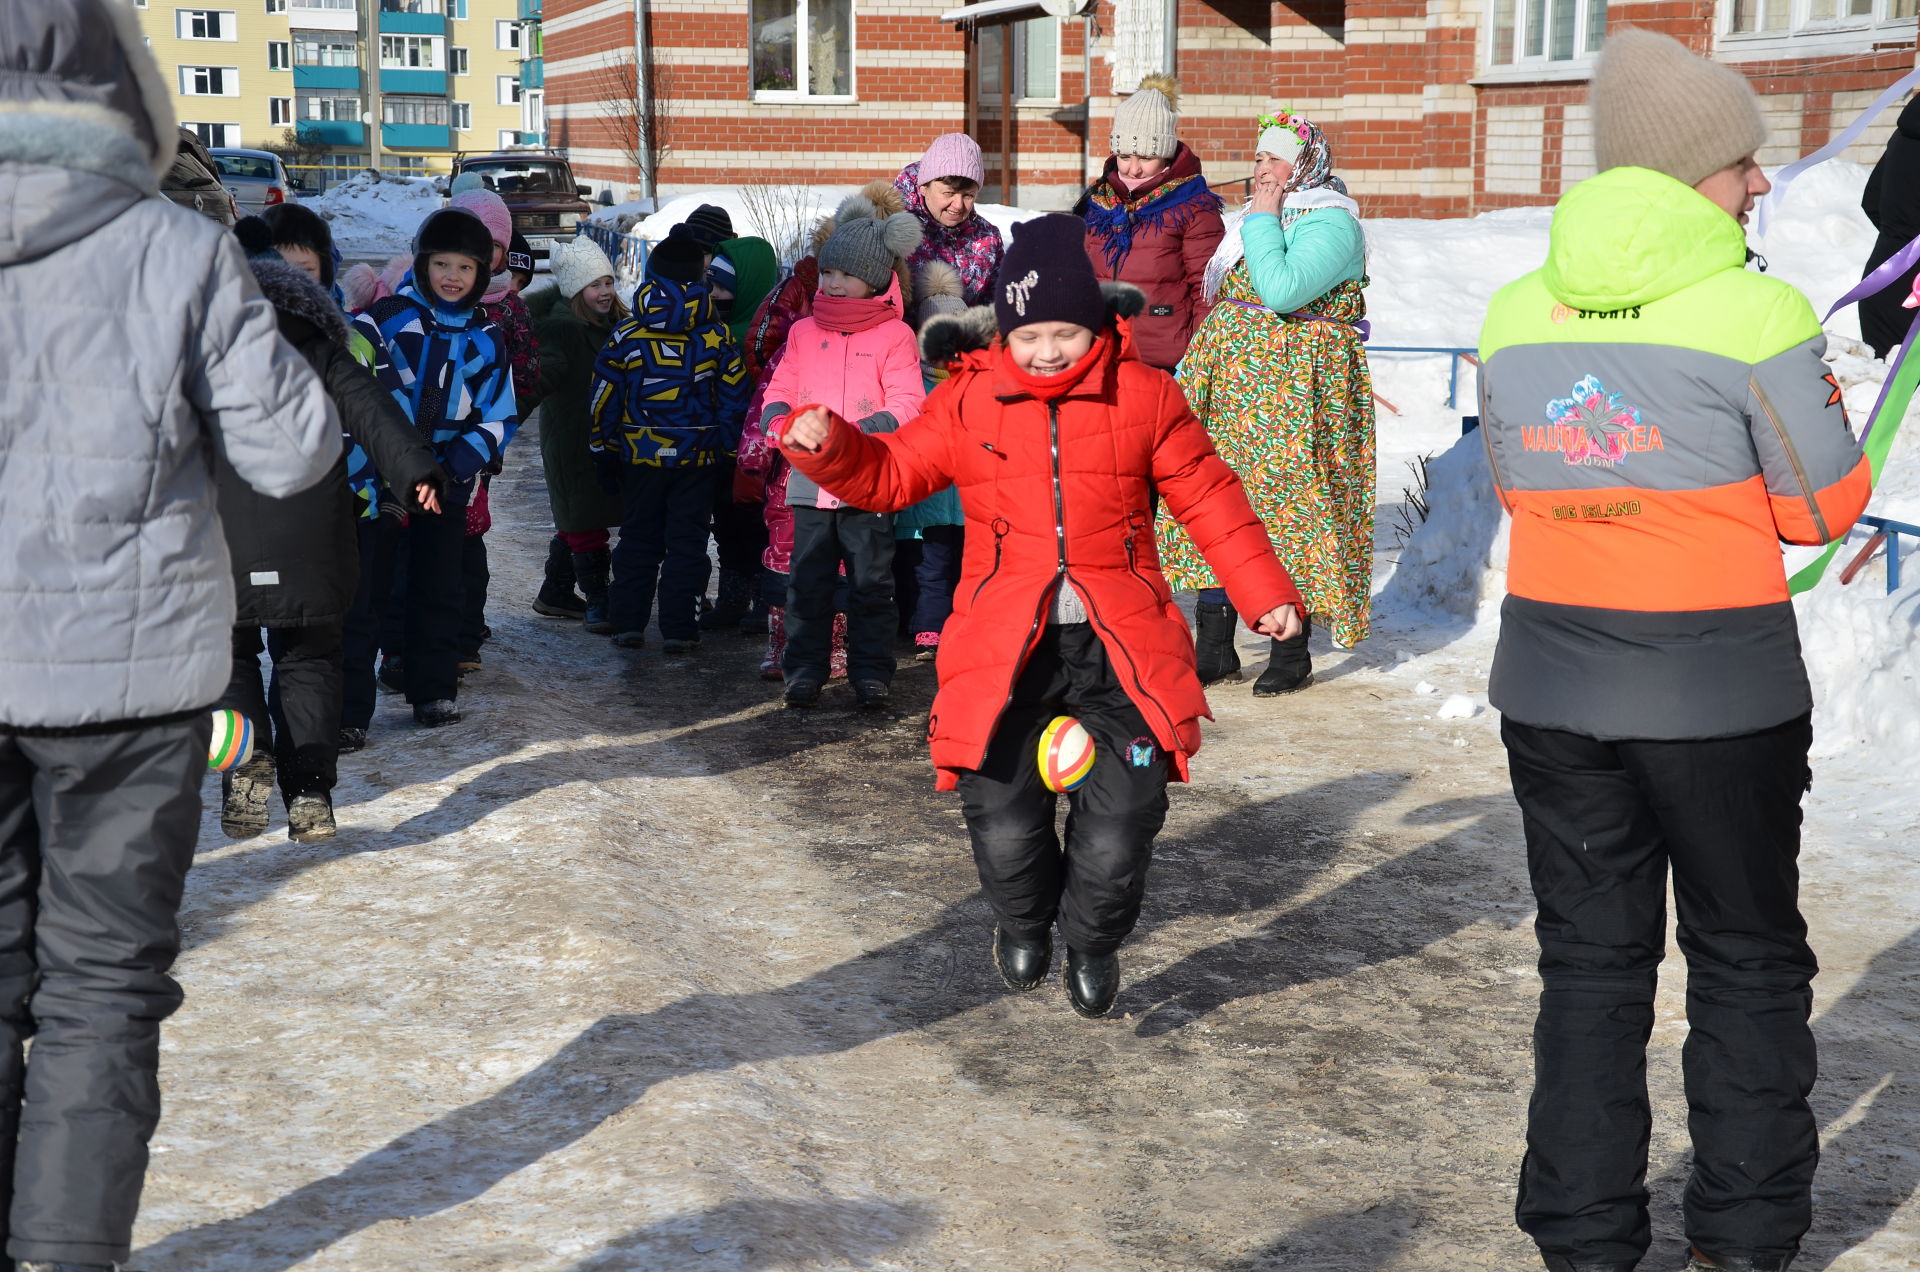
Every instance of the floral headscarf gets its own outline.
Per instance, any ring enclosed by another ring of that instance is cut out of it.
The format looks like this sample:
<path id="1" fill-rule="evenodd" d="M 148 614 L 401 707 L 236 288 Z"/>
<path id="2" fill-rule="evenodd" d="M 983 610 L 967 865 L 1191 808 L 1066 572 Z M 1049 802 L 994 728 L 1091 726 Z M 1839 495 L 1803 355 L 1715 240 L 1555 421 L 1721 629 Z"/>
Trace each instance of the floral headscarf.
<path id="1" fill-rule="evenodd" d="M 1298 213 L 1317 208 L 1338 207 L 1359 218 L 1359 205 L 1347 195 L 1333 175 L 1330 146 L 1323 132 L 1313 123 L 1284 107 L 1275 113 L 1260 116 L 1257 123 L 1262 135 L 1272 128 L 1284 128 L 1300 140 L 1301 148 L 1294 161 L 1292 174 L 1285 188 L 1282 204 L 1282 223 L 1290 222 Z M 1203 295 L 1208 302 L 1214 301 L 1227 275 L 1245 256 L 1241 229 L 1251 203 L 1245 204 L 1226 222 L 1226 233 L 1204 272 Z"/>

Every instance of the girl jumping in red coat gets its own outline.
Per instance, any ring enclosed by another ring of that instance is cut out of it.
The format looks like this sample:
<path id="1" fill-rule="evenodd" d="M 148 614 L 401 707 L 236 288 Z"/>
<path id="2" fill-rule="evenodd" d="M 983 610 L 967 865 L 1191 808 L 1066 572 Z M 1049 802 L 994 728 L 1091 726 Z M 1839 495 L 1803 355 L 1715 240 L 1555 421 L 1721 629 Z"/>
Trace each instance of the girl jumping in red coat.
<path id="1" fill-rule="evenodd" d="M 819 406 L 797 410 L 779 442 L 794 466 L 849 504 L 896 511 L 954 482 L 969 522 L 962 576 L 937 655 L 940 685 L 928 726 L 939 789 L 960 789 L 984 890 L 997 913 L 994 960 L 1011 989 L 1035 989 L 1049 974 L 1055 922 L 1068 948 L 1065 977 L 1072 1007 L 1083 1016 L 1104 1016 L 1119 990 L 1117 950 L 1137 921 L 1153 841 L 1165 819 L 1167 780 L 1185 780 L 1207 705 L 1195 671 L 1192 638 L 1159 570 L 1153 532 L 1155 495 L 1186 527 L 1242 614 L 1257 615 L 1256 630 L 1283 637 L 1300 629 L 1299 596 L 1230 469 L 1219 459 L 1172 378 L 1133 357 L 1126 324 L 1112 320 L 1081 244 L 1085 226 L 1070 215 L 1050 215 L 1020 224 L 992 290 L 999 342 L 961 358 L 918 417 L 891 434 L 870 435 Z M 1041 782 L 1035 759 L 1038 733 L 1057 714 L 1076 715 L 1095 740 L 1099 756 L 1090 779 L 1071 793 L 1065 850 L 1054 833 L 1056 798 Z"/>

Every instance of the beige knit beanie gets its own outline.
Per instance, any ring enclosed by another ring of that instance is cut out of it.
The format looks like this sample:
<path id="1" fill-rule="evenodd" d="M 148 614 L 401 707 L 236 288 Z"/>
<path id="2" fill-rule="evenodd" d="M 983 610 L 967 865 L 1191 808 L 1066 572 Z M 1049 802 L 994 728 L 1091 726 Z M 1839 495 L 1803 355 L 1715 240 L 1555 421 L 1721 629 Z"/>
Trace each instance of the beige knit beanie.
<path id="1" fill-rule="evenodd" d="M 1769 137 L 1757 99 L 1747 79 L 1733 69 L 1696 56 L 1671 37 L 1638 27 L 1609 32 L 1590 86 L 1595 155 L 1600 170 L 1634 165 L 1660 171 L 1690 186 L 1757 151 Z"/>
<path id="2" fill-rule="evenodd" d="M 1179 97 L 1178 82 L 1170 76 L 1150 75 L 1143 78 L 1138 89 L 1117 108 L 1110 141 L 1113 153 L 1171 159 L 1178 151 L 1176 119 Z"/>

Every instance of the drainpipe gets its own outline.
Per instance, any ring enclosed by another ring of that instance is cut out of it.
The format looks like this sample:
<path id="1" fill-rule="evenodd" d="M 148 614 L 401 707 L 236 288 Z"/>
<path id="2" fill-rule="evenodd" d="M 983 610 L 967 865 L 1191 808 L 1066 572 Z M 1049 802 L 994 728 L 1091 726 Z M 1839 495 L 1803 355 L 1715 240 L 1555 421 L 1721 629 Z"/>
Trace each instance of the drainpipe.
<path id="1" fill-rule="evenodd" d="M 366 33 L 363 43 L 368 71 L 366 78 L 369 108 L 367 115 L 370 166 L 376 170 L 382 167 L 381 97 L 379 39 L 379 0 L 361 0 L 362 26 Z"/>
<path id="2" fill-rule="evenodd" d="M 656 116 L 649 108 L 651 89 L 649 73 L 650 62 L 648 44 L 647 0 L 634 0 L 634 36 L 636 117 L 645 129 L 644 143 L 641 156 L 645 161 L 640 167 L 641 198 L 657 200 L 657 175 L 654 171 L 658 140 L 653 134 Z"/>
<path id="3" fill-rule="evenodd" d="M 1083 19 L 1083 129 L 1078 187 L 1075 196 L 1075 201 L 1090 183 L 1090 168 L 1092 125 L 1091 105 L 1093 97 L 1093 48 L 1095 27 L 1094 10 L 1090 7 Z"/>

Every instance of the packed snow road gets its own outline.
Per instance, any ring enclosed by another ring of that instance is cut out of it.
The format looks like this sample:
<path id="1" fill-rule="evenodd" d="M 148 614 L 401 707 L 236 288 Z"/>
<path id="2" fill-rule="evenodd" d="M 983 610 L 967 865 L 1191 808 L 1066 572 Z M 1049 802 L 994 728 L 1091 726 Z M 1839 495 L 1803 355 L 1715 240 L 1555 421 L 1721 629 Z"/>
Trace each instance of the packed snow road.
<path id="1" fill-rule="evenodd" d="M 1492 718 L 1467 700 L 1484 685 L 1483 650 L 1390 631 L 1355 656 L 1320 653 L 1321 684 L 1294 699 L 1253 701 L 1245 684 L 1212 695 L 1217 713 L 1191 787 L 1177 788 L 1115 1017 L 1092 1023 L 1073 1016 L 1055 979 L 1029 996 L 1001 988 L 955 798 L 933 793 L 920 732 L 933 672 L 908 664 L 888 718 L 858 718 L 841 688 L 813 715 L 782 711 L 754 673 L 758 644 L 723 634 L 687 662 L 629 653 L 527 609 L 547 531 L 536 444 L 522 438 L 494 490 L 492 641 L 462 697 L 465 724 L 419 731 L 388 698 L 367 751 L 344 759 L 337 841 L 223 840 L 210 810 L 184 916 L 186 1004 L 166 1033 L 165 1099 L 133 1266 L 153 1272 L 818 1269 L 1517 1269 L 1536 1265 L 1510 1218 L 1528 1076 L 1534 956 L 1518 828 Z M 1920 1268 L 1920 1086 L 1914 1071 L 1920 935 L 1909 931 L 1914 868 L 1896 852 L 1911 825 L 1846 820 L 1844 780 L 1823 773 L 1806 856 L 1808 904 L 1826 969 L 1819 982 L 1826 1151 L 1806 1269 Z M 1684 1172 L 1680 974 L 1664 985 L 1653 1059 L 1657 1272 L 1682 1266 L 1677 1200 Z"/>

